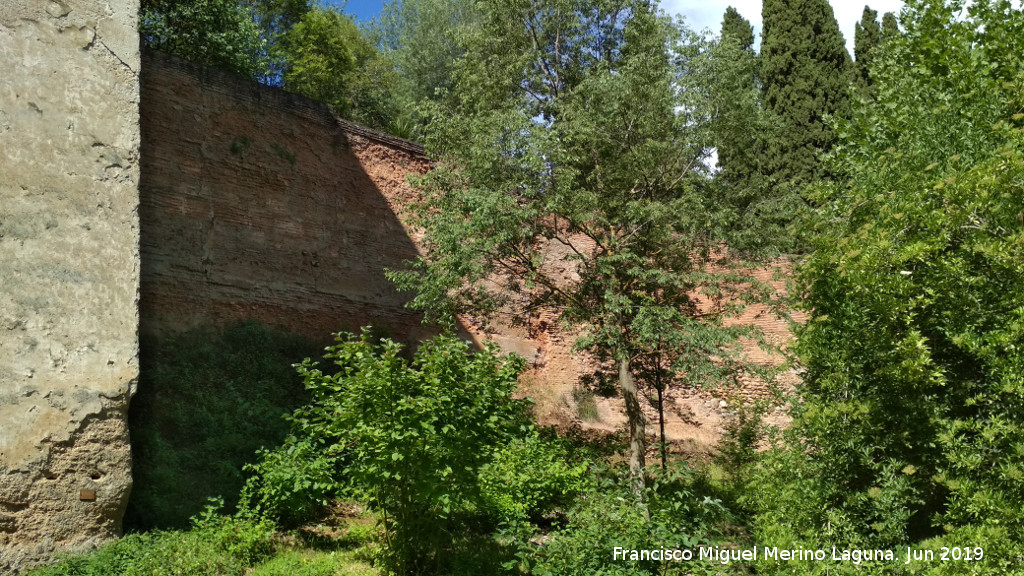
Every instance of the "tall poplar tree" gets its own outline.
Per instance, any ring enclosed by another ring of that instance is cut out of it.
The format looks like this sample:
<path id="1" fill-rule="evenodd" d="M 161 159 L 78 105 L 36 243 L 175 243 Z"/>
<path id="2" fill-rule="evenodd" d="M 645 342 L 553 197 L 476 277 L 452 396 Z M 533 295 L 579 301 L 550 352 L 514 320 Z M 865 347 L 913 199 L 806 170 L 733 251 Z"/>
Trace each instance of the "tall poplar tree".
<path id="1" fill-rule="evenodd" d="M 790 184 L 800 188 L 814 179 L 820 174 L 818 156 L 834 146 L 835 136 L 825 120 L 826 116 L 846 113 L 849 107 L 848 90 L 851 78 L 851 61 L 831 7 L 826 0 L 764 0 L 762 9 L 763 23 L 760 69 L 765 105 L 779 116 L 782 126 L 779 135 L 765 143 L 764 158 L 766 173 L 779 185 Z"/>

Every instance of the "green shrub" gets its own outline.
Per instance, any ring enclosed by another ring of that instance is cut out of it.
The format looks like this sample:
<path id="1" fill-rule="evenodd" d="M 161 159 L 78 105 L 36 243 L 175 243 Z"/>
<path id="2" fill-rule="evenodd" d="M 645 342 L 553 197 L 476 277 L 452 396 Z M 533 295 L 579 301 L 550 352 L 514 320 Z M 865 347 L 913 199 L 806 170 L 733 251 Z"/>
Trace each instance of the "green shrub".
<path id="1" fill-rule="evenodd" d="M 483 466 L 480 473 L 480 485 L 484 502 L 488 509 L 493 510 L 500 519 L 506 521 L 529 518 L 536 520 L 539 516 L 555 507 L 567 506 L 575 494 L 583 488 L 585 475 L 589 467 L 587 462 L 569 464 L 569 453 L 562 441 L 556 438 L 546 438 L 535 432 L 523 439 L 517 439 L 494 451 L 492 461 Z"/>
<path id="2" fill-rule="evenodd" d="M 260 451 L 258 463 L 245 466 L 253 475 L 248 479 L 242 492 L 240 506 L 243 512 L 272 518 L 286 526 L 295 527 L 316 517 L 344 488 L 338 479 L 340 475 L 339 444 L 324 445 L 324 438 L 305 438 L 288 437 L 282 446 L 273 449 Z"/>
<path id="3" fill-rule="evenodd" d="M 385 542 L 382 561 L 398 574 L 422 574 L 440 570 L 452 545 L 450 519 L 482 508 L 477 475 L 496 449 L 529 430 L 525 418 L 527 402 L 512 399 L 518 374 L 525 365 L 518 357 L 498 358 L 493 348 L 473 353 L 468 343 L 451 336 L 440 336 L 422 344 L 409 362 L 400 345 L 385 339 L 376 344 L 365 330 L 362 338 L 342 333 L 324 357 L 334 365 L 330 374 L 307 360 L 298 369 L 313 400 L 291 416 L 293 435 L 284 449 L 264 454 L 264 460 L 255 468 L 262 473 L 248 491 L 266 512 L 286 510 L 288 500 L 317 501 L 334 489 L 363 500 L 381 515 Z M 289 451 L 303 454 L 306 464 L 295 461 Z"/>
<path id="4" fill-rule="evenodd" d="M 129 422 L 132 440 L 134 485 L 124 523 L 131 529 L 186 527 L 191 517 L 201 511 L 209 497 L 225 497 L 230 511 L 244 482 L 243 467 L 261 447 L 280 445 L 290 426 L 283 416 L 308 399 L 292 366 L 317 347 L 304 340 L 251 322 L 216 330 L 205 327 L 158 340 L 143 340 L 139 391 L 132 401 Z"/>
<path id="5" fill-rule="evenodd" d="M 600 420 L 600 416 L 593 392 L 589 390 L 581 388 L 575 388 L 572 393 L 576 406 L 577 416 L 585 422 L 596 422 Z"/>
<path id="6" fill-rule="evenodd" d="M 626 471 L 612 469 L 599 471 L 598 477 L 576 501 L 564 526 L 545 535 L 527 524 L 513 524 L 501 535 L 506 544 L 516 550 L 515 559 L 505 564 L 512 573 L 569 576 L 628 576 L 679 574 L 708 574 L 719 573 L 715 565 L 696 562 L 689 562 L 613 559 L 613 550 L 617 547 L 633 550 L 680 549 L 708 545 L 723 511 L 718 501 L 699 497 L 691 488 L 693 481 L 691 470 L 675 463 L 668 472 L 652 478 L 647 494 L 647 508 L 638 505 L 630 488 Z"/>

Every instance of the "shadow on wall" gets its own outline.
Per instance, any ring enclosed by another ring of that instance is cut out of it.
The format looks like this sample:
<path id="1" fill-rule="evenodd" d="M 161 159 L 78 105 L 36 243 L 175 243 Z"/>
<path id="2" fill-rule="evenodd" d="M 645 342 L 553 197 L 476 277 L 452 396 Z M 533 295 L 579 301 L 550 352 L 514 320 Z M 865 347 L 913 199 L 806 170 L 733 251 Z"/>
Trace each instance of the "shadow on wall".
<path id="1" fill-rule="evenodd" d="M 415 195 L 405 180 L 409 174 L 425 172 L 430 165 L 419 146 L 337 119 L 324 104 L 156 52 L 144 52 L 141 81 L 141 269 L 140 328 L 142 339 L 141 382 L 131 416 L 136 485 L 127 518 L 135 528 L 178 525 L 202 508 L 206 497 L 222 496 L 229 501 L 237 494 L 217 494 L 236 484 L 215 479 L 204 485 L 205 469 L 241 480 L 239 453 L 254 452 L 265 438 L 240 438 L 237 423 L 246 418 L 264 419 L 269 429 L 281 423 L 269 406 L 252 411 L 252 402 L 276 396 L 261 393 L 232 403 L 211 397 L 210 403 L 222 407 L 223 424 L 218 431 L 215 414 L 206 415 L 203 433 L 197 435 L 182 404 L 203 402 L 202 394 L 237 395 L 240 379 L 259 377 L 248 370 L 245 350 L 222 350 L 227 368 L 215 367 L 218 351 L 207 349 L 232 334 L 211 328 L 251 320 L 306 339 L 321 346 L 338 330 L 356 331 L 369 324 L 379 333 L 412 344 L 434 333 L 422 325 L 422 315 L 404 308 L 407 297 L 396 290 L 383 272 L 417 256 L 419 250 L 398 216 Z M 251 333 L 240 340 L 263 343 L 267 353 L 289 371 L 297 347 Z M 297 388 L 281 394 L 278 415 L 293 408 L 301 384 L 275 372 L 269 380 Z M 216 460 L 215 446 L 230 444 L 235 454 L 215 462 L 184 454 L 206 454 Z M 190 390 L 173 389 L 170 381 L 188 380 Z M 178 473 L 164 464 L 172 457 L 183 469 Z"/>
<path id="2" fill-rule="evenodd" d="M 355 330 L 370 323 L 399 339 L 414 341 L 425 335 L 420 314 L 404 309 L 407 298 L 396 291 L 383 272 L 417 256 L 417 248 L 396 213 L 414 196 L 405 181 L 408 174 L 426 172 L 429 163 L 418 146 L 338 120 L 325 105 L 239 77 L 185 62 L 161 53 L 147 52 L 143 58 L 141 113 L 141 327 L 144 334 L 158 335 L 166 331 L 250 319 L 322 342 L 339 329 Z"/>

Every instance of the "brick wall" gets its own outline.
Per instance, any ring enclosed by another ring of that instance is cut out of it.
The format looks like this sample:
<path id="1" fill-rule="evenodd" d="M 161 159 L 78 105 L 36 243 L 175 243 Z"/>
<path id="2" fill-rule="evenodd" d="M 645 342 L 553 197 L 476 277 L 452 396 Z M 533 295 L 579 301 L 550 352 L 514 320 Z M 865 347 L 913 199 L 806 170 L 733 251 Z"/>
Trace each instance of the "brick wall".
<path id="1" fill-rule="evenodd" d="M 144 54 L 142 82 L 142 143 L 141 220 L 142 281 L 141 310 L 144 334 L 249 318 L 323 341 L 333 332 L 372 324 L 398 336 L 414 338 L 422 332 L 419 315 L 402 308 L 405 300 L 384 276 L 384 269 L 398 267 L 418 251 L 396 215 L 412 193 L 405 176 L 424 172 L 429 165 L 418 146 L 336 119 L 325 105 L 244 79 L 153 52 Z"/>

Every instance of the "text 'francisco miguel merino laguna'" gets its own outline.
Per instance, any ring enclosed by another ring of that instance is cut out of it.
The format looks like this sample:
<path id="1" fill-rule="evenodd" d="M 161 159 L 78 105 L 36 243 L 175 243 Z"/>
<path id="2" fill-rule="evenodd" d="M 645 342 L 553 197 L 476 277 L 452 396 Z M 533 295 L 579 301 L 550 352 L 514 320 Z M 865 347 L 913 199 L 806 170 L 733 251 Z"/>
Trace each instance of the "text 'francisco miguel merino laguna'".
<path id="1" fill-rule="evenodd" d="M 690 561 L 695 560 L 728 564 L 732 562 L 766 560 L 789 561 L 824 561 L 847 562 L 858 564 L 868 561 L 895 561 L 896 557 L 894 551 L 886 549 L 841 549 L 833 547 L 830 551 L 819 549 L 782 549 L 775 547 L 763 547 L 759 548 L 735 549 L 712 547 L 703 547 L 695 550 L 663 548 L 638 550 L 615 547 L 613 553 L 613 560 L 640 561 Z M 984 551 L 979 547 L 955 549 L 959 553 L 951 556 L 949 551 L 954 549 L 943 548 L 939 555 L 944 560 L 981 560 Z M 933 551 L 908 548 L 903 562 L 935 559 Z M 963 550 L 967 551 L 965 556 Z"/>

